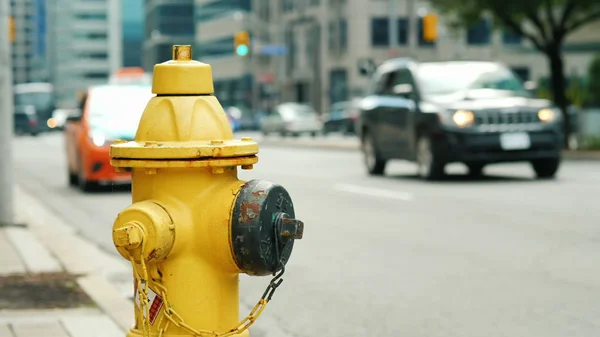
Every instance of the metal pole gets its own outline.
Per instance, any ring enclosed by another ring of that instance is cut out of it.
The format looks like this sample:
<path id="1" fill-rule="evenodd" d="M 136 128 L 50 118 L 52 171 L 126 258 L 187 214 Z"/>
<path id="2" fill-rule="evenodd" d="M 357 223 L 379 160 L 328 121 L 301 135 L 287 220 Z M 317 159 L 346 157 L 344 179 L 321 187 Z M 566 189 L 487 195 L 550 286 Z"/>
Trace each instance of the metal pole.
<path id="1" fill-rule="evenodd" d="M 396 56 L 398 45 L 398 25 L 397 4 L 398 0 L 389 0 L 389 23 L 388 27 L 389 31 L 389 41 L 390 53 L 394 56 Z"/>
<path id="2" fill-rule="evenodd" d="M 290 51 L 286 44 L 286 26 L 282 18 L 281 18 L 279 30 L 279 35 L 280 44 L 286 47 L 286 54 L 279 55 L 278 66 L 279 66 L 277 80 L 278 85 L 277 86 L 279 96 L 278 100 L 281 104 L 284 100 L 283 94 L 284 90 L 284 84 L 286 76 L 286 61 L 287 55 Z"/>
<path id="3" fill-rule="evenodd" d="M 416 51 L 419 32 L 417 22 L 418 24 L 417 18 L 417 14 L 415 10 L 415 0 L 407 0 L 408 32 L 408 38 L 409 56 L 413 58 L 417 58 Z"/>
<path id="4" fill-rule="evenodd" d="M 12 225 L 14 221 L 13 177 L 12 141 L 13 137 L 13 112 L 11 50 L 11 42 L 9 39 L 9 0 L 0 0 L 0 153 L 2 157 L 0 161 L 0 226 Z"/>

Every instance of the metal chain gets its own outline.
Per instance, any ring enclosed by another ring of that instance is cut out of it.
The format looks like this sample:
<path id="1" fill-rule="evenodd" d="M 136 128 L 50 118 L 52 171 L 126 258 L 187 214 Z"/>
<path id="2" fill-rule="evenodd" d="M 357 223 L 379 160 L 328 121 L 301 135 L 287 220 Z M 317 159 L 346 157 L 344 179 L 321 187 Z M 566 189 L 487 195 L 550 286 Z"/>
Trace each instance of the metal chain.
<path id="1" fill-rule="evenodd" d="M 262 313 L 273 296 L 276 289 L 280 286 L 283 281 L 282 277 L 285 272 L 285 265 L 279 255 L 278 242 L 277 238 L 275 243 L 276 249 L 277 262 L 281 268 L 279 272 L 275 273 L 261 297 L 257 303 L 245 318 L 240 321 L 235 327 L 225 332 L 219 333 L 209 330 L 196 329 L 186 324 L 180 314 L 175 311 L 168 300 L 167 289 L 155 279 L 153 284 L 157 289 L 157 294 L 162 298 L 164 307 L 163 315 L 157 323 L 158 331 L 158 337 L 162 337 L 171 324 L 188 331 L 194 336 L 203 337 L 207 336 L 218 337 L 227 337 L 241 333 L 247 330 L 258 318 Z M 143 234 L 141 244 L 140 264 L 136 263 L 134 258 L 130 252 L 129 259 L 133 268 L 135 277 L 137 281 L 137 291 L 141 308 L 136 308 L 141 313 L 143 337 L 150 337 L 150 329 L 148 291 L 148 270 L 144 258 L 144 248 L 145 237 Z M 145 233 L 140 227 L 140 232 Z M 138 269 L 139 266 L 141 273 Z"/>

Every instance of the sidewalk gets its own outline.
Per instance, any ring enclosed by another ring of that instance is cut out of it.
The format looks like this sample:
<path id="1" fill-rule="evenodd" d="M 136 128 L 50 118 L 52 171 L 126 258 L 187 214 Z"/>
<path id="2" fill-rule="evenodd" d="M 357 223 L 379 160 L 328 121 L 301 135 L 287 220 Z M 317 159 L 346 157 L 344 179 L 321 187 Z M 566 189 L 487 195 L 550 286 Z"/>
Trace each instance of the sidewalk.
<path id="1" fill-rule="evenodd" d="M 0 228 L 0 288 L 6 291 L 0 295 L 0 337 L 94 337 L 123 337 L 133 322 L 133 304 L 124 297 L 107 280 L 116 275 L 127 275 L 131 273 L 126 262 L 104 252 L 79 237 L 72 228 L 63 224 L 34 198 L 17 188 L 16 193 L 17 215 L 18 223 L 14 226 Z"/>

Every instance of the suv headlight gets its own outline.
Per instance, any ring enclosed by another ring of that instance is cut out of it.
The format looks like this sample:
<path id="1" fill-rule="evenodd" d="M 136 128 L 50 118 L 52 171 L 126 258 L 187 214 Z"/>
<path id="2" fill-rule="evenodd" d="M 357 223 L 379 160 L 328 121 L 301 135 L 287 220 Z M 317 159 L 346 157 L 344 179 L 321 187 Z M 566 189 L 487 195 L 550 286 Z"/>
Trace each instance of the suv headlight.
<path id="1" fill-rule="evenodd" d="M 475 116 L 473 112 L 472 111 L 464 110 L 456 110 L 452 115 L 452 120 L 454 124 L 460 128 L 463 128 L 472 126 L 475 122 Z"/>
<path id="2" fill-rule="evenodd" d="M 543 123 L 549 123 L 557 120 L 561 117 L 560 115 L 560 111 L 553 109 L 549 108 L 539 109 L 537 116 L 538 115 L 539 120 Z"/>

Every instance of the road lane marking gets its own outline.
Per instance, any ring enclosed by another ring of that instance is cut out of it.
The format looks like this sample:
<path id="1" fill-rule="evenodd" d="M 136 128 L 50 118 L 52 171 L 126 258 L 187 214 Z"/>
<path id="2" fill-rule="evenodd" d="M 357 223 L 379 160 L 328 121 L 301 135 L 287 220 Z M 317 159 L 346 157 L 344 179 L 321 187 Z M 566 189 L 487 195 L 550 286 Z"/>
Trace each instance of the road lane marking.
<path id="1" fill-rule="evenodd" d="M 364 187 L 355 185 L 345 184 L 339 184 L 332 186 L 335 190 L 357 194 L 379 197 L 392 199 L 405 201 L 409 201 L 413 200 L 413 194 L 407 192 L 399 191 L 392 191 L 383 189 Z"/>

